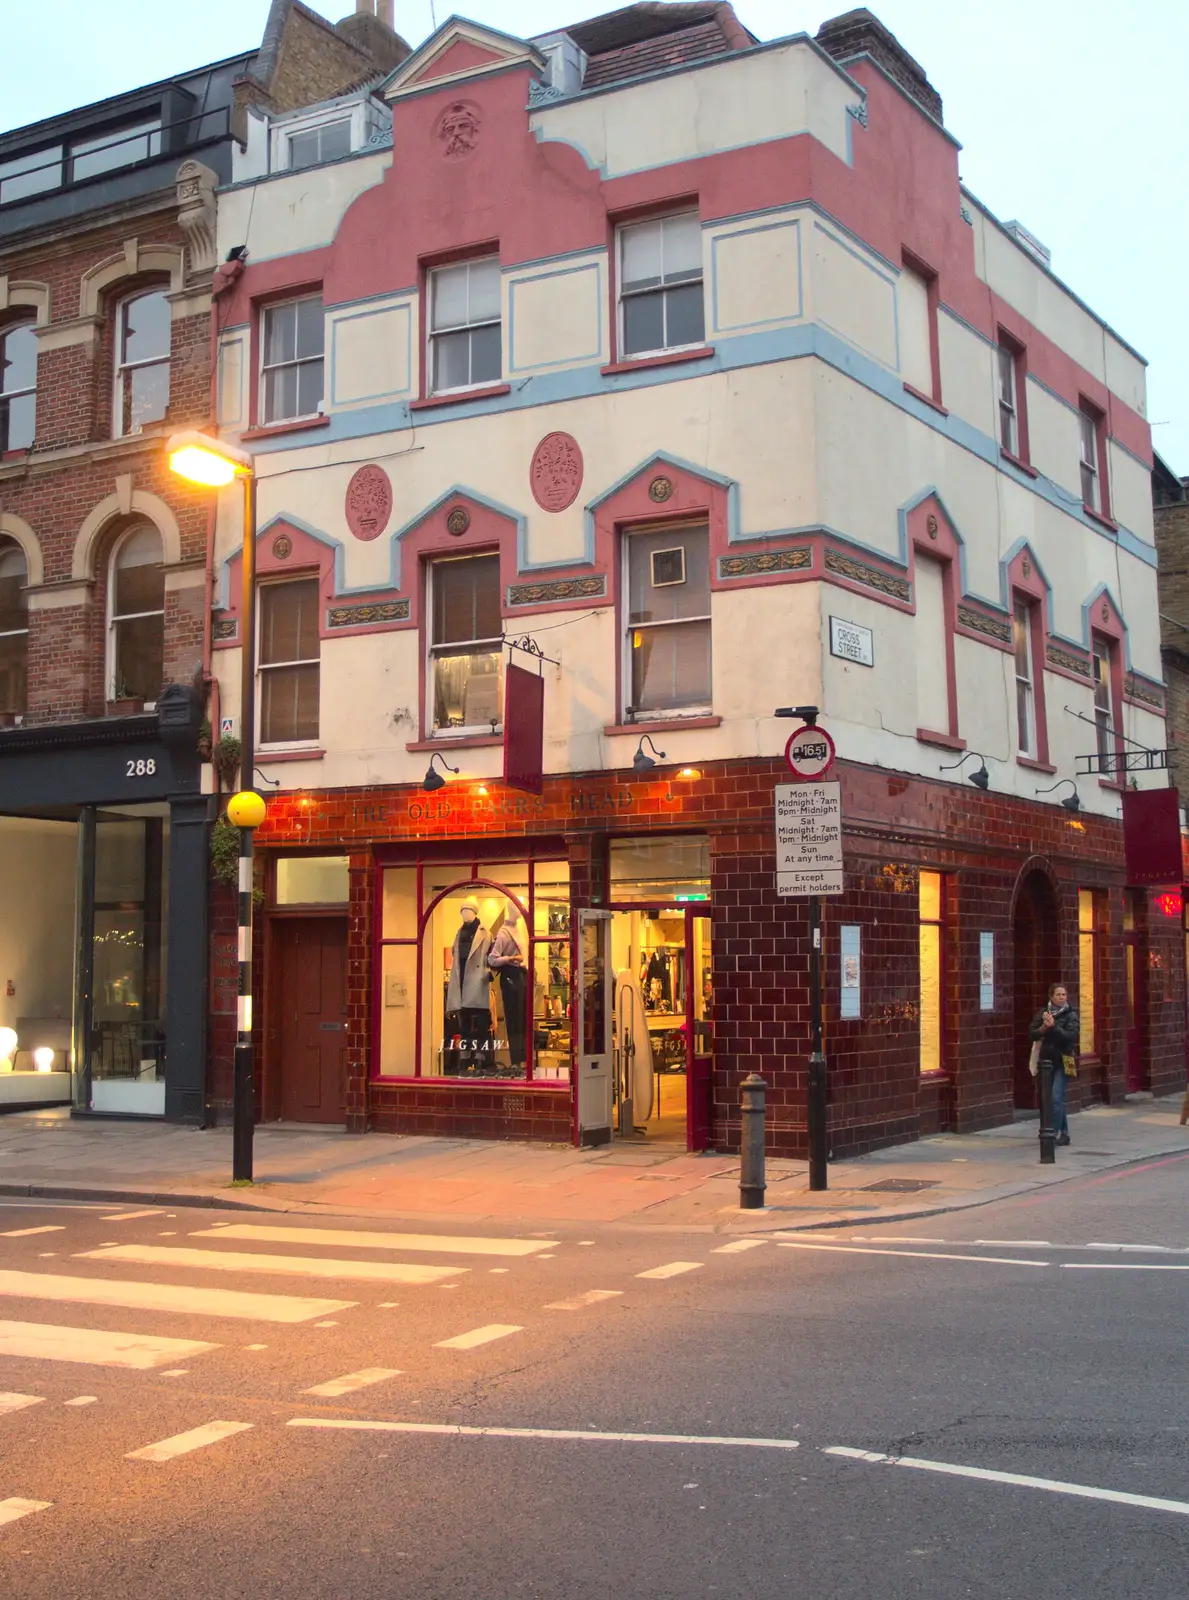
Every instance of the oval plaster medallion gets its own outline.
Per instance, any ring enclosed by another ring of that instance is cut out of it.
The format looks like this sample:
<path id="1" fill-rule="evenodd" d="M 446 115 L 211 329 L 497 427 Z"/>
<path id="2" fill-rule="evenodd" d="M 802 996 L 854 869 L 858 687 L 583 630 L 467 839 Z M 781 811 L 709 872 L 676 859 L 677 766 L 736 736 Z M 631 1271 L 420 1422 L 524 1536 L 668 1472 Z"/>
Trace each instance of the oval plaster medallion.
<path id="1" fill-rule="evenodd" d="M 552 432 L 542 439 L 534 452 L 530 466 L 530 486 L 535 499 L 544 510 L 556 513 L 568 508 L 576 499 L 581 489 L 584 467 L 582 453 L 575 439 L 568 432 Z"/>
<path id="2" fill-rule="evenodd" d="M 391 483 L 386 472 L 376 464 L 365 464 L 355 472 L 349 482 L 345 497 L 345 515 L 348 527 L 353 536 L 362 541 L 373 541 L 382 534 L 391 514 L 393 502 L 393 493 Z"/>

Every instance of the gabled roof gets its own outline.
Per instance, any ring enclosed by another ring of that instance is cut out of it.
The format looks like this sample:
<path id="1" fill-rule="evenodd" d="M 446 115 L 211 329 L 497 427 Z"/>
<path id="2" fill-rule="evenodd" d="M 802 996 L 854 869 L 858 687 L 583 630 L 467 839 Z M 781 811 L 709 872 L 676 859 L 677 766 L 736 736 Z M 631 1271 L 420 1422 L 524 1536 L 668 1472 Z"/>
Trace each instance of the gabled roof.
<path id="1" fill-rule="evenodd" d="M 527 41 L 458 17 L 451 17 L 395 70 L 381 86 L 385 98 L 391 101 L 426 88 L 467 80 L 522 63 L 532 65 L 539 73 L 544 67 L 544 57 Z"/>

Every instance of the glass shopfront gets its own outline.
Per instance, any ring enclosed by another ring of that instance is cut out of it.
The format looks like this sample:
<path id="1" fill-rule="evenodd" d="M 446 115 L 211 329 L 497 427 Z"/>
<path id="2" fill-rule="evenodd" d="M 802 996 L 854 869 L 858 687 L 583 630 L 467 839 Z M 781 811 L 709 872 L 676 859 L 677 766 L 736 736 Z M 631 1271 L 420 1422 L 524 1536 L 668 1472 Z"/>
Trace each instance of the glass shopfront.
<path id="1" fill-rule="evenodd" d="M 568 863 L 564 860 L 479 858 L 468 854 L 445 860 L 382 867 L 378 1001 L 378 1076 L 383 1077 L 569 1082 L 571 1054 L 571 949 Z"/>

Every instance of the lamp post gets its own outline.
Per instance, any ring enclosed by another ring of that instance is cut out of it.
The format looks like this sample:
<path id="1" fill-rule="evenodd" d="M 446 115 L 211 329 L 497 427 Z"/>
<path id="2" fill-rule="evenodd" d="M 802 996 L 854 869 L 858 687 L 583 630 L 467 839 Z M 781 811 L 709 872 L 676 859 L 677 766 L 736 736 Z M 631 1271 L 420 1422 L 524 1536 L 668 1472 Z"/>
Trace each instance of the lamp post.
<path id="1" fill-rule="evenodd" d="M 240 832 L 237 947 L 238 965 L 237 1034 L 234 1056 L 233 1123 L 233 1181 L 252 1182 L 253 1174 L 254 1100 L 251 996 L 254 832 L 266 815 L 265 801 L 254 791 L 255 631 L 256 592 L 255 573 L 255 475 L 251 456 L 197 431 L 172 436 L 166 445 L 170 469 L 190 482 L 219 489 L 240 477 L 244 489 L 240 622 L 241 636 L 240 791 L 228 801 L 227 816 Z"/>

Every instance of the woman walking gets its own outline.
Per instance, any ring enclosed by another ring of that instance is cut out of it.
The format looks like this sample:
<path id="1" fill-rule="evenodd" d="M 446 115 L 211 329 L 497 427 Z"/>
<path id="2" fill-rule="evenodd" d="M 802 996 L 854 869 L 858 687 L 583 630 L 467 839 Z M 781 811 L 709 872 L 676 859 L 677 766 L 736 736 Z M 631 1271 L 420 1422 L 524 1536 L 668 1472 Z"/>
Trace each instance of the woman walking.
<path id="1" fill-rule="evenodd" d="M 1074 1075 L 1080 1030 L 1078 1014 L 1069 1004 L 1067 987 L 1060 982 L 1050 986 L 1048 1004 L 1036 1015 L 1030 1028 L 1030 1039 L 1039 1046 L 1037 1072 L 1049 1064 L 1052 1074 L 1052 1120 L 1057 1144 L 1070 1145 L 1066 1105 L 1066 1077 Z"/>

